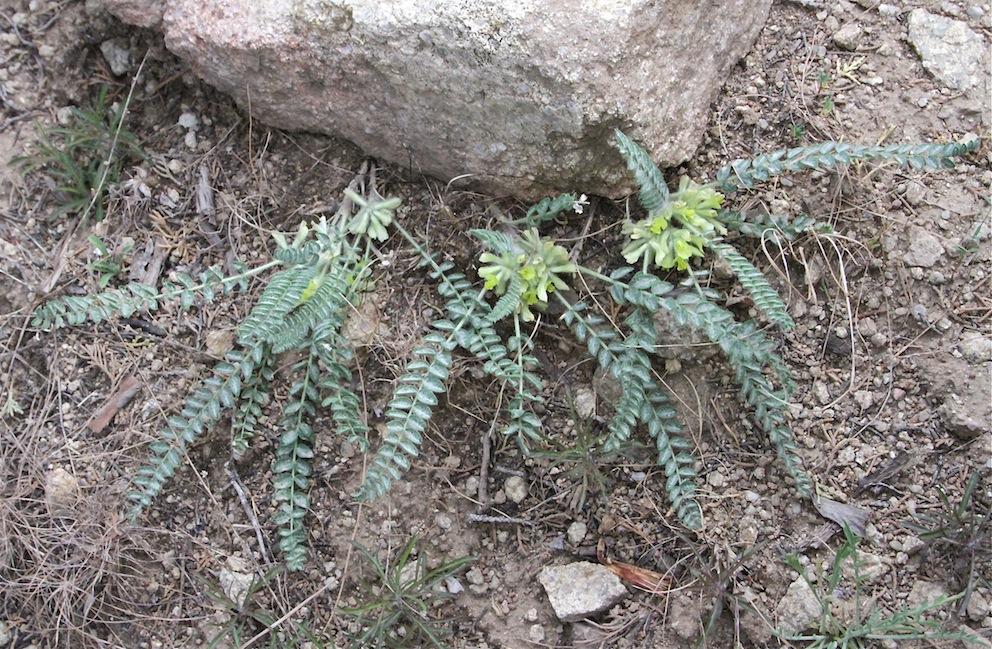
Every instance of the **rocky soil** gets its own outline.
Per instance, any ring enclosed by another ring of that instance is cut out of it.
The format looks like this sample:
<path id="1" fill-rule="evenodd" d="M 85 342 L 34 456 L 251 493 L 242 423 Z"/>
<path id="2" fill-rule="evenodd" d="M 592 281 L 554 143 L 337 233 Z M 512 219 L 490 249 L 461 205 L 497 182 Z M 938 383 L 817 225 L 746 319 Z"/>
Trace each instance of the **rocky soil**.
<path id="1" fill-rule="evenodd" d="M 106 280 L 158 279 L 240 259 L 254 265 L 270 258 L 271 230 L 293 231 L 300 220 L 331 211 L 364 162 L 363 152 L 335 139 L 269 130 L 188 73 L 156 38 L 75 1 L 0 0 L 0 409 L 0 647 L 164 647 L 229 646 L 342 647 L 366 625 L 347 612 L 381 593 L 354 542 L 386 561 L 417 535 L 417 554 L 430 568 L 467 555 L 475 559 L 445 584 L 454 597 L 434 614 L 450 618 L 445 646 L 464 648 L 569 647 L 802 647 L 810 643 L 781 637 L 813 634 L 826 608 L 841 627 L 855 628 L 876 611 L 885 616 L 942 595 L 965 594 L 927 617 L 973 640 L 867 641 L 868 647 L 988 646 L 992 628 L 992 554 L 988 524 L 992 503 L 992 158 L 987 142 L 952 169 L 932 173 L 875 164 L 781 178 L 734 200 L 737 208 L 789 216 L 813 214 L 833 230 L 778 248 L 767 242 L 737 242 L 777 285 L 798 325 L 779 340 L 796 382 L 792 426 L 821 497 L 863 509 L 868 518 L 858 547 L 860 582 L 846 572 L 835 585 L 829 577 L 844 535 L 815 507 L 795 494 L 766 439 L 758 434 L 718 353 L 675 332 L 663 380 L 675 394 L 698 458 L 705 527 L 690 534 L 667 510 L 663 475 L 645 449 L 590 462 L 574 451 L 612 406 L 584 353 L 545 325 L 538 332 L 550 438 L 560 451 L 526 458 L 510 440 L 482 445 L 498 404 L 466 359 L 411 473 L 379 502 L 354 501 L 366 458 L 327 429 L 318 438 L 309 523 L 312 559 L 303 573 L 277 573 L 269 482 L 276 421 L 236 460 L 223 430 L 204 437 L 160 499 L 134 527 L 122 518 L 129 481 L 164 420 L 230 344 L 251 295 L 182 313 L 168 304 L 153 315 L 42 334 L 30 327 L 29 312 L 49 296 L 99 291 L 101 261 L 117 256 L 121 269 Z M 753 49 L 736 68 L 712 111 L 712 122 L 695 161 L 668 174 L 706 180 L 724 161 L 827 139 L 861 143 L 945 142 L 988 133 L 992 6 L 955 1 L 832 2 L 779 1 Z M 106 217 L 99 224 L 56 212 L 67 198 L 50 176 L 10 164 L 39 148 L 39 129 L 71 124 L 69 106 L 89 106 L 104 83 L 148 159 L 129 161 L 106 197 Z M 439 301 L 407 248 L 392 240 L 383 246 L 376 289 L 350 324 L 370 414 L 379 411 Z M 466 231 L 492 225 L 495 212 L 519 215 L 527 207 L 503 198 L 452 190 L 444 182 L 380 167 L 380 192 L 404 199 L 403 223 L 471 275 L 479 251 Z M 616 262 L 624 204 L 592 199 L 592 210 L 556 225 L 552 234 L 571 245 L 581 240 L 584 263 Z M 108 422 L 98 416 L 121 390 L 131 392 Z M 596 557 L 630 568 L 621 580 Z M 727 303 L 747 313 L 731 283 Z M 406 627 L 396 627 L 390 642 L 403 647 Z M 108 249 L 98 256 L 92 235 Z M 665 578 L 645 588 L 644 576 Z"/>

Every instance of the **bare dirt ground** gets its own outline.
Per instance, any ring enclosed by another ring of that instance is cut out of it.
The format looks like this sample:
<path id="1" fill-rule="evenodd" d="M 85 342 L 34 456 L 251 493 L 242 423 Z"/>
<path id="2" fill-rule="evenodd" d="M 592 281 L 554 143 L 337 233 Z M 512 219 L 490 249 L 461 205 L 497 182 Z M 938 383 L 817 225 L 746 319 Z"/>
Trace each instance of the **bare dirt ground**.
<path id="1" fill-rule="evenodd" d="M 130 28 L 77 2 L 2 0 L 0 4 L 0 406 L 0 647 L 197 647 L 235 627 L 219 646 L 345 646 L 361 625 L 341 609 L 358 605 L 377 592 L 352 541 L 390 558 L 415 534 L 428 565 L 468 555 L 475 557 L 456 597 L 436 614 L 450 616 L 451 647 L 796 647 L 771 633 L 791 623 L 798 574 L 784 559 L 791 552 L 812 576 L 831 562 L 841 541 L 809 542 L 827 521 L 791 489 L 766 439 L 757 433 L 718 354 L 688 346 L 663 368 L 697 450 L 705 526 L 689 534 L 667 510 L 663 476 L 647 451 L 602 461 L 583 494 L 582 472 L 546 457 L 523 457 L 513 442 L 496 440 L 484 468 L 482 438 L 492 423 L 497 401 L 467 362 L 456 364 L 454 384 L 413 469 L 385 500 L 362 505 L 351 498 L 362 479 L 364 456 L 327 430 L 319 431 L 309 523 L 312 558 L 302 573 L 273 575 L 240 608 L 220 600 L 233 579 L 265 575 L 277 562 L 269 482 L 276 423 L 237 461 L 222 430 L 199 441 L 175 479 L 136 527 L 123 518 L 128 483 L 163 421 L 223 351 L 250 304 L 250 295 L 182 313 L 169 306 L 144 318 L 158 335 L 120 320 L 40 334 L 29 326 L 29 311 L 50 296 L 99 290 L 92 234 L 122 259 L 114 283 L 243 260 L 252 265 L 269 259 L 271 229 L 285 231 L 333 206 L 364 161 L 361 151 L 330 138 L 268 130 L 191 76 L 154 35 Z M 849 624 L 875 610 L 890 613 L 943 593 L 968 595 L 933 615 L 952 630 L 968 628 L 982 647 L 992 632 L 992 553 L 987 526 L 992 498 L 992 280 L 990 230 L 991 154 L 987 142 L 950 171 L 928 172 L 867 165 L 782 179 L 735 199 L 737 207 L 793 216 L 807 212 L 832 225 L 836 236 L 800 240 L 784 251 L 741 242 L 756 264 L 774 278 L 799 326 L 781 337 L 781 349 L 798 383 L 792 424 L 809 470 L 824 496 L 866 509 L 870 518 L 858 551 L 867 577 L 854 594 L 849 583 L 831 594 L 836 618 Z M 929 77 L 906 37 L 906 12 L 917 7 L 964 21 L 988 40 L 990 7 L 921 1 L 886 5 L 839 2 L 826 9 L 781 1 L 714 106 L 711 126 L 695 161 L 668 175 L 707 180 L 726 160 L 829 139 L 863 143 L 946 142 L 967 132 L 987 136 L 988 105 Z M 141 62 L 126 122 L 149 159 L 128 164 L 108 194 L 105 220 L 85 224 L 72 214 L 52 216 L 64 197 L 44 173 L 23 174 L 10 160 L 37 150 L 37 128 L 58 124 L 66 106 L 87 106 L 104 83 L 112 102 L 125 102 Z M 390 240 L 374 293 L 353 325 L 368 412 L 375 416 L 439 301 L 408 249 Z M 479 250 L 466 233 L 491 224 L 495 209 L 520 215 L 525 206 L 386 167 L 379 170 L 380 191 L 404 199 L 403 223 L 472 276 Z M 670 592 L 638 592 L 591 622 L 558 622 L 536 577 L 542 566 L 595 555 L 601 543 L 609 557 L 670 576 Z M 602 416 L 611 408 L 583 351 L 547 327 L 537 332 L 552 439 L 573 448 L 584 424 L 572 416 L 570 400 L 579 395 Z M 589 266 L 617 261 L 624 204 L 593 200 L 592 222 L 577 214 L 551 232 L 570 246 L 589 224 L 582 260 Z M 962 518 L 973 526 L 936 541 L 907 524 L 959 504 L 973 475 L 978 481 Z M 121 386 L 136 379 L 139 389 L 108 426 L 93 426 L 94 417 Z M 124 74 L 115 75 L 100 48 L 109 41 L 131 57 Z M 965 646 L 960 640 L 870 641 L 863 646 Z M 196 211 L 201 177 L 211 188 L 216 212 L 208 219 Z M 510 523 L 473 522 L 470 513 L 513 519 Z M 280 623 L 269 633 L 260 611 Z M 480 480 L 493 505 L 479 503 Z"/>

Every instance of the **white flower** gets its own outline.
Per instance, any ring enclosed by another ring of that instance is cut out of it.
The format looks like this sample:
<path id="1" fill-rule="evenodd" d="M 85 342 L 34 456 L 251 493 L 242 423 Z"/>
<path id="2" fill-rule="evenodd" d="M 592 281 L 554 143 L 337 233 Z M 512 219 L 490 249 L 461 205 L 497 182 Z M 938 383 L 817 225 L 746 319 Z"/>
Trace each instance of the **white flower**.
<path id="1" fill-rule="evenodd" d="M 577 214 L 582 214 L 584 206 L 589 205 L 586 194 L 582 194 L 577 201 L 573 202 L 572 209 Z"/>

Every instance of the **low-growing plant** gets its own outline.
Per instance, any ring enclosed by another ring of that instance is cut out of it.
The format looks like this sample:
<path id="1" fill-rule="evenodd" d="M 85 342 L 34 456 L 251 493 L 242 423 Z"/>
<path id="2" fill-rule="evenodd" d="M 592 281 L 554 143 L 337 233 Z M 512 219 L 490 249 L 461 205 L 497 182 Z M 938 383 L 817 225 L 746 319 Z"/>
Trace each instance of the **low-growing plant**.
<path id="1" fill-rule="evenodd" d="M 373 191 L 365 198 L 348 189 L 342 207 L 332 218 L 301 224 L 292 242 L 274 232 L 278 247 L 273 260 L 252 269 L 236 263 L 237 274 L 227 276 L 216 266 L 201 273 L 197 281 L 179 272 L 160 289 L 136 282 L 86 297 L 71 296 L 52 300 L 35 311 L 34 325 L 44 329 L 101 321 L 117 315 L 126 317 L 137 311 L 156 311 L 164 301 L 177 302 L 181 310 L 248 287 L 248 278 L 277 269 L 238 331 L 237 345 L 188 396 L 181 411 L 168 417 L 165 427 L 151 444 L 148 464 L 141 467 L 133 481 L 131 521 L 149 505 L 185 460 L 187 449 L 227 413 L 231 413 L 232 450 L 236 456 L 247 450 L 265 405 L 270 401 L 275 355 L 297 349 L 303 357 L 290 368 L 295 378 L 281 407 L 280 432 L 272 468 L 273 499 L 279 506 L 273 522 L 278 526 L 279 545 L 288 569 L 301 569 L 307 557 L 306 533 L 303 520 L 308 510 L 315 436 L 311 423 L 321 408 L 330 408 L 339 433 L 364 450 L 368 429 L 359 411 L 359 399 L 351 388 L 350 348 L 341 332 L 347 314 L 360 300 L 369 279 L 371 241 L 384 239 L 399 199 L 385 200 Z"/>
<path id="2" fill-rule="evenodd" d="M 131 95 L 124 101 L 108 106 L 109 86 L 102 85 L 93 101 L 86 108 L 72 107 L 67 125 L 38 129 L 38 142 L 34 154 L 13 159 L 25 172 L 42 171 L 54 180 L 57 199 L 51 218 L 66 214 L 76 214 L 98 222 L 104 219 L 107 190 L 118 182 L 125 164 L 142 160 L 145 156 L 135 136 L 124 124 Z"/>
<path id="3" fill-rule="evenodd" d="M 953 503 L 941 486 L 935 486 L 940 503 L 939 507 L 927 512 L 918 511 L 913 518 L 903 522 L 904 526 L 919 536 L 925 545 L 921 553 L 925 560 L 937 557 L 950 558 L 952 572 L 964 588 L 963 596 L 959 608 L 959 615 L 965 615 L 976 581 L 979 577 L 978 564 L 992 556 L 992 504 L 979 511 L 980 506 L 974 497 L 981 478 L 980 473 L 976 471 L 971 474 L 959 501 Z"/>
<path id="4" fill-rule="evenodd" d="M 664 309 L 680 326 L 700 331 L 721 348 L 759 427 L 765 432 L 800 494 L 810 496 L 812 486 L 787 421 L 788 401 L 794 385 L 786 365 L 757 319 L 741 322 L 722 304 L 721 295 L 703 286 L 704 273 L 692 265 L 710 253 L 724 259 L 767 322 L 785 330 L 793 325 L 784 304 L 766 279 L 724 236 L 771 231 L 786 239 L 811 228 L 809 220 L 753 222 L 722 206 L 726 195 L 781 173 L 830 168 L 858 159 L 879 159 L 926 169 L 951 166 L 950 158 L 974 150 L 978 143 L 884 147 L 866 147 L 831 143 L 797 148 L 733 162 L 718 171 L 715 182 L 701 185 L 684 178 L 672 192 L 660 171 L 634 142 L 618 131 L 616 140 L 637 182 L 644 215 L 624 222 L 628 243 L 619 253 L 625 261 L 607 274 L 580 265 L 562 246 L 541 236 L 539 226 L 569 210 L 580 211 L 585 199 L 570 193 L 539 202 L 505 231 L 475 230 L 471 233 L 486 247 L 475 282 L 448 262 L 440 262 L 393 218 L 400 200 L 383 198 L 371 184 L 364 196 L 348 188 L 343 206 L 332 218 L 301 224 L 292 242 L 277 234 L 273 260 L 251 269 L 239 263 L 230 277 L 214 266 L 194 278 L 178 273 L 160 288 L 133 283 L 92 295 L 56 298 L 35 310 L 34 325 L 45 330 L 158 309 L 163 301 L 177 302 L 181 309 L 247 288 L 249 279 L 273 271 L 265 289 L 238 330 L 237 347 L 195 388 L 150 446 L 150 459 L 134 479 L 132 520 L 148 507 L 184 461 L 188 447 L 230 411 L 233 451 L 244 452 L 271 397 L 275 354 L 298 349 L 302 357 L 290 370 L 295 379 L 279 409 L 280 434 L 272 470 L 279 544 L 289 569 L 302 569 L 307 557 L 306 528 L 315 434 L 311 424 L 321 408 L 330 408 L 337 432 L 365 450 L 370 429 L 353 385 L 349 347 L 341 332 L 346 315 L 358 303 L 371 280 L 372 242 L 385 240 L 391 225 L 420 257 L 444 302 L 444 316 L 434 321 L 399 378 L 385 412 L 385 431 L 356 496 L 367 501 L 381 496 L 408 471 L 449 381 L 454 356 L 460 349 L 476 359 L 502 387 L 503 434 L 516 440 L 525 453 L 545 439 L 535 407 L 542 401 L 543 385 L 531 330 L 551 301 L 560 304 L 563 324 L 622 390 L 601 446 L 604 457 L 621 449 L 641 427 L 655 445 L 671 506 L 686 527 L 701 527 L 703 514 L 696 500 L 696 459 L 653 366 L 660 343 L 654 323 L 655 313 Z M 587 298 L 569 288 L 577 275 L 606 287 L 623 320 L 615 324 Z M 661 277 L 671 271 L 685 273 L 679 287 Z"/>
<path id="5" fill-rule="evenodd" d="M 353 544 L 365 561 L 365 566 L 373 578 L 361 591 L 370 594 L 358 607 L 341 609 L 341 613 L 351 618 L 362 629 L 352 635 L 352 646 L 358 648 L 434 647 L 443 649 L 447 646 L 443 642 L 450 634 L 450 619 L 435 617 L 437 609 L 447 600 L 455 597 L 454 588 L 449 588 L 449 580 L 453 580 L 475 558 L 463 557 L 447 562 L 433 569 L 428 569 L 423 555 L 413 558 L 420 538 L 414 535 L 392 561 L 381 561 L 372 551 L 357 543 Z"/>
<path id="6" fill-rule="evenodd" d="M 877 147 L 830 143 L 787 150 L 733 162 L 719 170 L 715 182 L 701 186 L 684 177 L 675 191 L 670 191 L 662 173 L 639 146 L 618 130 L 616 140 L 639 187 L 638 198 L 647 215 L 625 221 L 622 229 L 629 239 L 621 254 L 626 262 L 607 275 L 576 263 L 562 246 L 541 237 L 536 226 L 577 205 L 582 199 L 571 193 L 543 200 L 512 224 L 527 226 L 521 231 L 472 230 L 488 250 L 479 257 L 482 289 L 448 264 L 440 264 L 401 227 L 400 231 L 420 253 L 446 303 L 446 317 L 437 320 L 401 379 L 387 413 L 387 431 L 358 496 L 369 499 L 381 496 L 407 470 L 446 384 L 454 350 L 461 347 L 483 362 L 483 370 L 501 383 L 507 394 L 503 434 L 515 436 L 526 453 L 530 442 L 542 440 L 542 422 L 532 407 L 542 401 L 538 364 L 532 353 L 534 337 L 523 329 L 553 300 L 561 305 L 564 325 L 622 390 L 602 446 L 603 453 L 616 452 L 641 425 L 652 439 L 666 476 L 665 489 L 678 518 L 690 529 L 702 526 L 702 514 L 696 499 L 695 456 L 652 365 L 660 343 L 654 324 L 654 313 L 665 309 L 680 326 L 701 331 L 722 350 L 760 427 L 766 433 L 801 496 L 812 497 L 812 488 L 788 422 L 788 400 L 795 386 L 774 341 L 765 334 L 756 320 L 741 322 L 723 305 L 719 294 L 702 286 L 705 273 L 690 268 L 710 250 L 729 266 L 766 320 L 784 330 L 794 326 L 785 305 L 763 274 L 723 237 L 733 230 L 746 235 L 772 230 L 788 239 L 814 227 L 810 220 L 749 222 L 739 213 L 723 208 L 724 196 L 780 174 L 811 169 L 827 169 L 859 159 L 878 159 L 923 168 L 947 167 L 951 158 L 976 149 L 978 141 L 962 144 Z M 614 302 L 627 314 L 618 326 L 569 289 L 569 280 L 579 274 L 605 285 Z M 673 269 L 688 274 L 679 288 L 654 273 Z M 512 320 L 508 335 L 501 334 L 495 326 L 506 317 Z M 484 298 L 488 291 L 498 297 L 491 306 Z"/>
<path id="7" fill-rule="evenodd" d="M 574 434 L 567 439 L 557 436 L 546 436 L 545 444 L 540 448 L 533 451 L 532 456 L 547 459 L 549 468 L 562 470 L 573 484 L 568 502 L 570 509 L 576 512 L 581 512 L 585 506 L 589 492 L 604 495 L 608 492 L 609 477 L 603 467 L 616 461 L 622 454 L 617 452 L 607 453 L 602 450 L 607 440 L 607 434 L 598 430 L 598 422 L 580 418 L 576 410 L 571 394 L 568 394 L 569 404 Z"/>
<path id="8" fill-rule="evenodd" d="M 89 236 L 87 240 L 93 247 L 94 253 L 98 258 L 86 264 L 87 270 L 97 275 L 97 283 L 101 289 L 106 288 L 110 281 L 122 274 L 125 256 L 132 250 L 133 245 L 129 244 L 122 247 L 119 251 L 111 252 L 101 238 L 94 234 Z"/>
<path id="9" fill-rule="evenodd" d="M 286 567 L 278 565 L 261 575 L 256 575 L 247 586 L 244 592 L 227 594 L 219 585 L 203 580 L 206 595 L 221 612 L 224 619 L 216 624 L 217 632 L 207 643 L 207 649 L 219 647 L 245 647 L 262 636 L 267 638 L 265 645 L 271 649 L 292 649 L 303 646 L 318 648 L 324 646 L 303 623 L 285 622 L 280 626 L 275 614 L 259 601 L 271 583 Z M 234 602 L 232 595 L 240 600 Z"/>
<path id="10" fill-rule="evenodd" d="M 814 594 L 821 610 L 815 628 L 811 631 L 800 630 L 791 634 L 776 630 L 775 635 L 788 642 L 803 642 L 806 649 L 866 649 L 881 641 L 895 642 L 915 639 L 936 640 L 959 640 L 963 642 L 974 642 L 972 636 L 945 630 L 939 620 L 933 619 L 931 615 L 962 597 L 963 593 L 951 596 L 943 595 L 925 600 L 920 604 L 886 613 L 873 603 L 867 607 L 866 593 L 867 579 L 861 571 L 863 563 L 858 554 L 856 537 L 846 525 L 843 544 L 835 551 L 829 572 L 817 574 L 814 579 L 793 554 L 787 557 L 788 564 L 800 574 Z M 845 574 L 851 574 L 850 583 L 846 583 Z M 842 597 L 845 592 L 850 592 L 849 598 Z M 849 561 L 850 569 L 845 571 L 845 566 Z M 846 608 L 848 615 L 840 613 Z"/>

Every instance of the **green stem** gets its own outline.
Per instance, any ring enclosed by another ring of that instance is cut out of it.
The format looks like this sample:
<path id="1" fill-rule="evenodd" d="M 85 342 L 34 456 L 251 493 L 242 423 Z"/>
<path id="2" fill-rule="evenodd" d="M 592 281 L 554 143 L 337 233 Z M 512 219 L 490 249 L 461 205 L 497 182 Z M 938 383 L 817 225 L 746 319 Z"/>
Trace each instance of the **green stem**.
<path id="1" fill-rule="evenodd" d="M 576 264 L 575 267 L 577 271 L 588 276 L 607 282 L 609 284 L 617 286 L 628 287 L 628 284 L 619 280 L 609 277 L 591 269 Z"/>
<path id="2" fill-rule="evenodd" d="M 198 291 L 212 285 L 219 284 L 224 285 L 233 283 L 243 279 L 247 279 L 260 274 L 272 268 L 284 264 L 279 260 L 272 260 L 260 266 L 245 271 L 236 275 L 225 277 L 216 282 L 206 282 L 196 285 L 190 287 L 182 286 L 175 290 L 164 292 L 154 296 L 152 299 L 159 300 L 164 300 L 189 291 Z"/>

